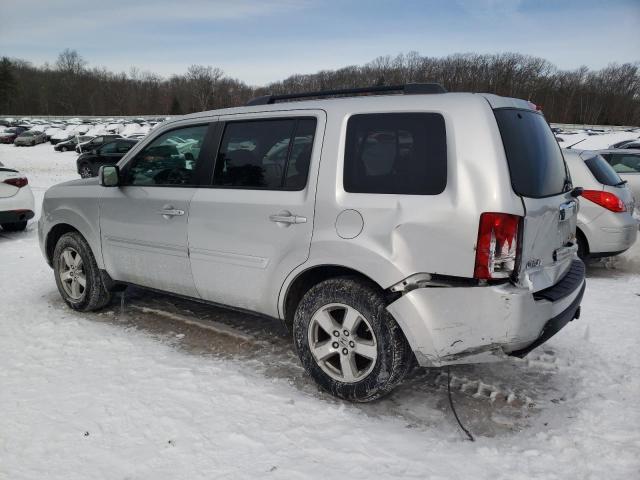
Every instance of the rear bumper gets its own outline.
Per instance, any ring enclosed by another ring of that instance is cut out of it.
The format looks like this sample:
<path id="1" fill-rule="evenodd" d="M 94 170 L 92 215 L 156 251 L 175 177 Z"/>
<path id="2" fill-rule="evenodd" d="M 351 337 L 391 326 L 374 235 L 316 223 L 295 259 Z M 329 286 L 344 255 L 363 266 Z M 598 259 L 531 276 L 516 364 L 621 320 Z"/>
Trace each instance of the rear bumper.
<path id="1" fill-rule="evenodd" d="M 432 288 L 419 288 L 411 291 L 386 307 L 401 327 L 415 354 L 419 364 L 423 366 L 439 366 L 453 364 L 495 361 L 510 355 L 523 356 L 555 334 L 577 315 L 585 287 L 585 271 L 583 262 L 575 259 L 566 275 L 554 286 L 534 294 L 527 290 L 509 284 L 494 286 Z"/>
<path id="2" fill-rule="evenodd" d="M 32 219 L 34 216 L 34 212 L 31 210 L 13 210 L 9 211 L 0 211 L 0 224 L 7 223 L 13 223 L 25 221 Z"/>
<path id="3" fill-rule="evenodd" d="M 609 256 L 609 253 L 615 254 L 624 252 L 634 244 L 637 238 L 638 232 L 638 221 L 634 219 L 630 213 L 621 213 L 605 212 L 592 222 L 586 225 L 581 224 L 579 227 L 586 236 L 589 247 L 589 253 L 594 257 Z"/>

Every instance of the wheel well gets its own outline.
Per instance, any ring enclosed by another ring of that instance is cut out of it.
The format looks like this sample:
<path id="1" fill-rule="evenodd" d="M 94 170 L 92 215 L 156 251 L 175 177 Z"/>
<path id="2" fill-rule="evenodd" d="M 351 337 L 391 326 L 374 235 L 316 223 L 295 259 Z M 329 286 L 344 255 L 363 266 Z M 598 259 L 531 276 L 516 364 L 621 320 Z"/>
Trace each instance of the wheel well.
<path id="1" fill-rule="evenodd" d="M 324 265 L 311 268 L 299 274 L 288 287 L 284 303 L 284 322 L 290 332 L 293 324 L 293 318 L 298 304 L 306 292 L 315 285 L 330 278 L 349 276 L 358 278 L 380 290 L 382 293 L 383 289 L 375 281 L 358 271 L 346 267 L 330 265 Z"/>
<path id="2" fill-rule="evenodd" d="M 59 238 L 63 235 L 69 232 L 78 232 L 77 229 L 68 224 L 56 224 L 50 231 L 47 236 L 46 243 L 46 249 L 47 259 L 50 265 L 52 265 L 53 255 L 54 250 Z"/>
<path id="3" fill-rule="evenodd" d="M 589 254 L 590 250 L 588 241 L 586 237 L 582 231 L 578 228 L 576 228 L 576 236 L 578 237 L 585 247 L 585 254 Z"/>

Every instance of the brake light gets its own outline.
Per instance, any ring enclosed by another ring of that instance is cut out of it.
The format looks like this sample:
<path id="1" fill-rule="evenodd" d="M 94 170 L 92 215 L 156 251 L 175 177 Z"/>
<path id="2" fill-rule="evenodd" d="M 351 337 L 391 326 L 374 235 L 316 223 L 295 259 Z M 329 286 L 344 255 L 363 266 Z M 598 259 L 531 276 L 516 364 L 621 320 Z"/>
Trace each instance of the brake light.
<path id="1" fill-rule="evenodd" d="M 592 202 L 597 204 L 610 211 L 618 213 L 624 212 L 626 211 L 626 207 L 622 200 L 612 193 L 606 191 L 594 190 L 584 190 L 582 193 L 582 197 Z"/>
<path id="2" fill-rule="evenodd" d="M 15 178 L 10 178 L 3 181 L 3 183 L 8 184 L 14 186 L 18 188 L 22 188 L 28 184 L 28 179 L 25 177 L 13 177 Z"/>
<path id="3" fill-rule="evenodd" d="M 478 279 L 508 278 L 514 270 L 518 248 L 518 233 L 521 217 L 516 215 L 500 213 L 485 213 L 481 214 L 477 240 L 474 277 Z"/>

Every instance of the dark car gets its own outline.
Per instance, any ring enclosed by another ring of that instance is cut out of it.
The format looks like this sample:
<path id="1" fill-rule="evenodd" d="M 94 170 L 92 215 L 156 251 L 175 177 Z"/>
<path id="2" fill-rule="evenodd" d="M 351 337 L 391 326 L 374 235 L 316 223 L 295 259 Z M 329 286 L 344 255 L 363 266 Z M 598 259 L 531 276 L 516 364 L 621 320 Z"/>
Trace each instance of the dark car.
<path id="1" fill-rule="evenodd" d="M 89 152 L 96 149 L 102 145 L 113 140 L 123 138 L 120 134 L 105 134 L 94 137 L 91 141 L 85 142 L 81 142 L 74 147 L 77 153 Z"/>
<path id="2" fill-rule="evenodd" d="M 63 152 L 70 151 L 76 149 L 77 145 L 83 142 L 87 142 L 95 138 L 91 136 L 74 136 L 68 140 L 57 143 L 54 147 L 54 150 Z"/>
<path id="3" fill-rule="evenodd" d="M 4 143 L 13 144 L 15 140 L 19 135 L 28 130 L 27 128 L 23 127 L 11 127 L 0 133 L 0 143 Z"/>
<path id="4" fill-rule="evenodd" d="M 115 165 L 137 142 L 137 140 L 120 138 L 120 139 L 106 143 L 88 152 L 81 154 L 77 160 L 77 170 L 82 178 L 87 178 L 97 176 L 99 168 L 104 165 Z"/>

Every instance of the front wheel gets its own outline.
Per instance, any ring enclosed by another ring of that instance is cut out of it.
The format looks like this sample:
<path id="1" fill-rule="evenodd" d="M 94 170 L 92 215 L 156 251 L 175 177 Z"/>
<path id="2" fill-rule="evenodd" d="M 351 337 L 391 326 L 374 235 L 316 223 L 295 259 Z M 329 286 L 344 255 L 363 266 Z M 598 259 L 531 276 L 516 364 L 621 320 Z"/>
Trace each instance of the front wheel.
<path id="1" fill-rule="evenodd" d="M 57 286 L 61 295 L 67 304 L 75 310 L 84 311 L 90 311 L 97 310 L 107 305 L 111 299 L 111 294 L 106 288 L 90 247 L 84 238 L 77 232 L 70 232 L 61 236 L 56 245 L 53 256 L 53 267 Z"/>
<path id="2" fill-rule="evenodd" d="M 93 176 L 91 169 L 91 167 L 87 164 L 85 163 L 81 165 L 80 170 L 80 176 L 83 178 L 89 178 Z"/>
<path id="3" fill-rule="evenodd" d="M 356 278 L 342 277 L 324 281 L 313 287 L 304 295 L 295 313 L 293 328 L 295 348 L 306 371 L 320 386 L 339 398 L 360 402 L 372 401 L 388 393 L 400 383 L 412 366 L 413 354 L 400 328 L 386 308 L 384 297 L 377 289 Z"/>

